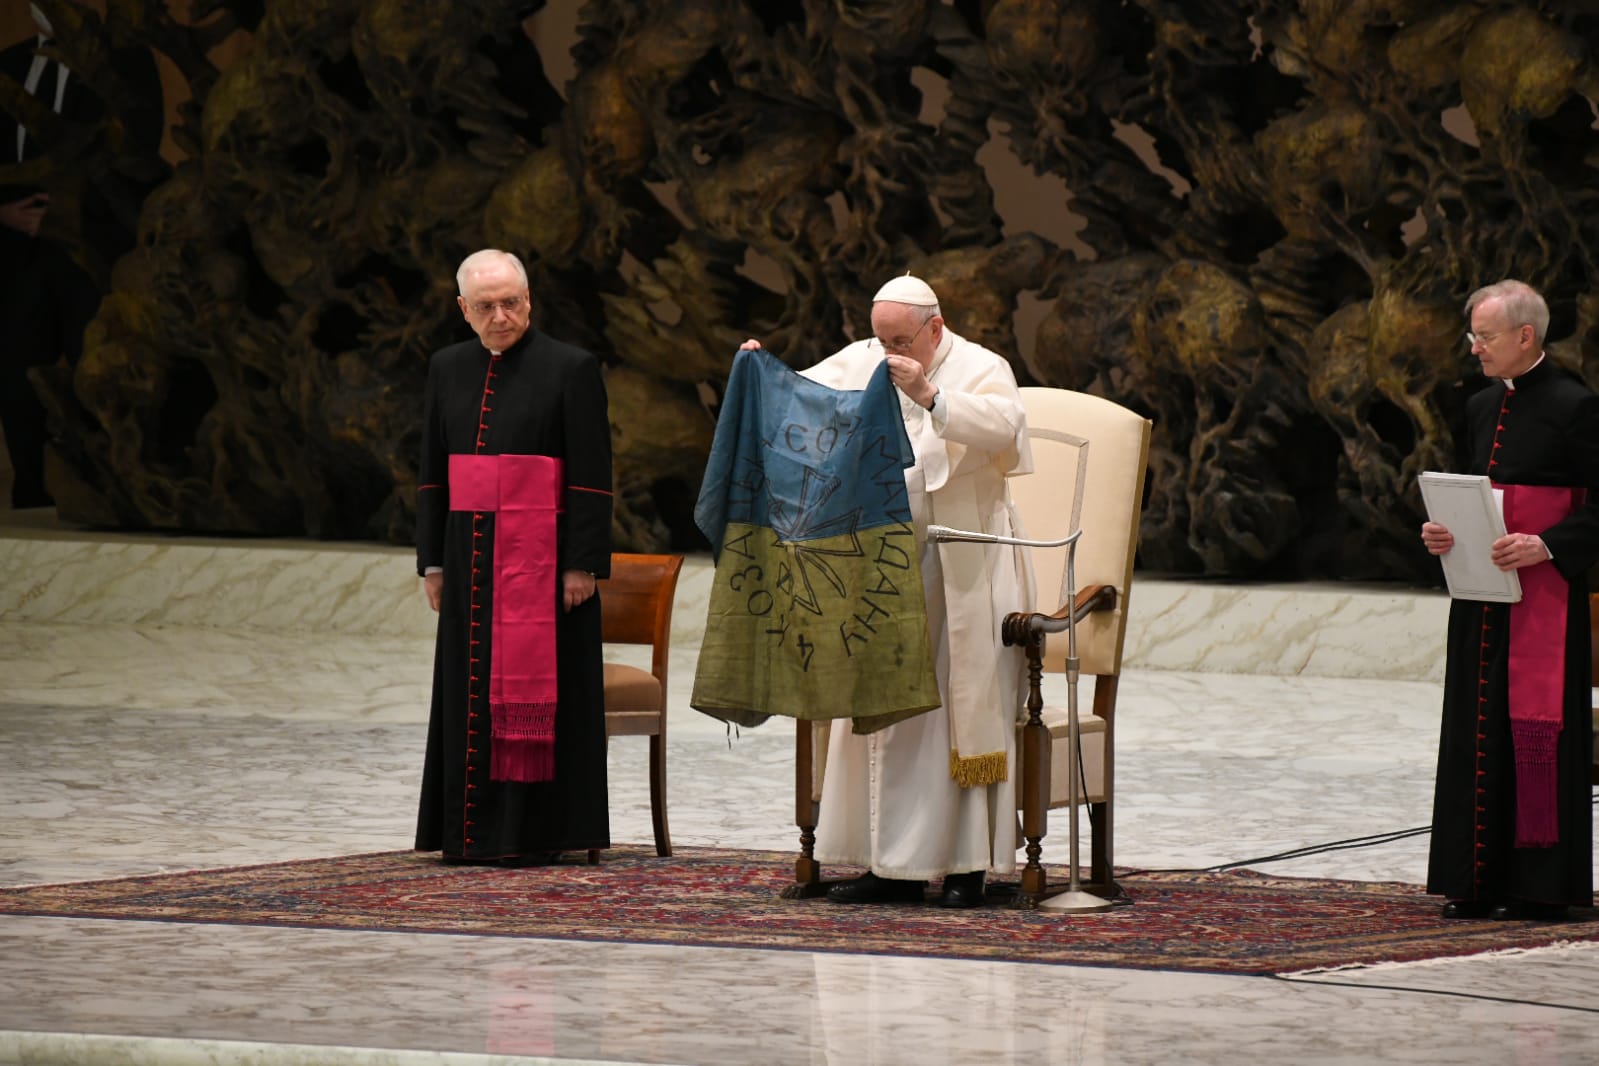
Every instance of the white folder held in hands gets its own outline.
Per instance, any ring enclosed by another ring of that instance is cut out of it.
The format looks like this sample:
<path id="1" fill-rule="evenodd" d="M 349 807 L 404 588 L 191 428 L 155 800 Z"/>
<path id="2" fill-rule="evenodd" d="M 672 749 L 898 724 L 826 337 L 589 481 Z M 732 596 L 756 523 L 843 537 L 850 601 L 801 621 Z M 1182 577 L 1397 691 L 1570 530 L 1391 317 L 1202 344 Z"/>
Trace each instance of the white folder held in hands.
<path id="1" fill-rule="evenodd" d="M 1477 475 L 1461 475 L 1427 471 L 1420 474 L 1418 481 L 1429 520 L 1447 527 L 1454 539 L 1453 549 L 1439 557 L 1451 598 L 1479 601 L 1511 603 L 1520 602 L 1522 596 L 1519 578 L 1514 570 L 1502 571 L 1491 561 L 1491 544 L 1507 533 L 1503 518 L 1502 493 L 1494 490 L 1488 477 Z"/>

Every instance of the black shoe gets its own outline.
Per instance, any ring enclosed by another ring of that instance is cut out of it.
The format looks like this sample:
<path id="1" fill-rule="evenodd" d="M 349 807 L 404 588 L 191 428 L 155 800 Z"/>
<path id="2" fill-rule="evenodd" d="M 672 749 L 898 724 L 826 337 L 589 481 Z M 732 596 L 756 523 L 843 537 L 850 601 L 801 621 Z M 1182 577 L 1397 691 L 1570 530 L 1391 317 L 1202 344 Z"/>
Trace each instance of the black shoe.
<path id="1" fill-rule="evenodd" d="M 1496 921 L 1515 920 L 1546 921 L 1561 921 L 1568 917 L 1568 907 L 1564 905 L 1521 900 L 1509 900 L 1495 906 L 1488 916 Z"/>
<path id="2" fill-rule="evenodd" d="M 984 904 L 984 893 L 985 871 L 978 870 L 966 873 L 945 875 L 939 905 L 946 908 L 974 908 Z"/>
<path id="3" fill-rule="evenodd" d="M 1494 916 L 1492 912 L 1497 909 L 1489 901 L 1475 900 L 1450 900 L 1442 907 L 1441 914 L 1443 918 L 1452 920 L 1471 919 L 1477 919 Z"/>
<path id="4" fill-rule="evenodd" d="M 536 852 L 519 855 L 501 856 L 496 861 L 497 865 L 506 868 L 522 868 L 553 865 L 558 864 L 561 852 Z"/>
<path id="5" fill-rule="evenodd" d="M 859 877 L 837 883 L 829 887 L 826 894 L 830 901 L 838 903 L 919 903 L 924 901 L 925 882 L 918 880 L 905 880 L 881 878 L 870 872 Z"/>

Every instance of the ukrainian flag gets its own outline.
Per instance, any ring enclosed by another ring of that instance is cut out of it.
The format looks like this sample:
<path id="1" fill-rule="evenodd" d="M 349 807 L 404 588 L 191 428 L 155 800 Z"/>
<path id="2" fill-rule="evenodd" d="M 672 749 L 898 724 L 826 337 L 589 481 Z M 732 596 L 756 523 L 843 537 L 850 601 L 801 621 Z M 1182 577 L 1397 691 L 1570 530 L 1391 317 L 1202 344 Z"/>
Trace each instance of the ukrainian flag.
<path id="1" fill-rule="evenodd" d="M 857 731 L 867 731 L 939 706 L 917 545 L 902 471 L 915 462 L 885 361 L 862 391 L 837 391 L 804 378 L 765 350 L 741 351 L 735 360 L 694 518 L 713 546 L 716 569 L 691 705 L 705 714 L 744 726 L 758 725 L 773 714 L 804 720 L 855 717 Z"/>

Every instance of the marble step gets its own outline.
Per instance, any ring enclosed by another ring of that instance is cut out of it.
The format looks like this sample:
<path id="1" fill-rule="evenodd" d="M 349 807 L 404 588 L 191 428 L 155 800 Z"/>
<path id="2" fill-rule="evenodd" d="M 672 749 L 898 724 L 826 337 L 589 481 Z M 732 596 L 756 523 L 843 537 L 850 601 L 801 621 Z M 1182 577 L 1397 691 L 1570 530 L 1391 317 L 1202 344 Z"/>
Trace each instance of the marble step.
<path id="1" fill-rule="evenodd" d="M 45 519 L 0 514 L 0 620 L 66 625 L 194 626 L 242 631 L 348 634 L 369 637 L 429 638 L 435 619 L 422 598 L 410 549 L 365 543 L 137 535 L 64 529 Z M 1448 601 L 1443 592 L 1391 586 L 1323 583 L 1275 584 L 1161 578 L 1139 574 L 1133 584 L 1123 668 L 1440 682 Z M 674 616 L 674 647 L 698 646 L 714 570 L 708 555 L 690 555 L 681 577 Z"/>

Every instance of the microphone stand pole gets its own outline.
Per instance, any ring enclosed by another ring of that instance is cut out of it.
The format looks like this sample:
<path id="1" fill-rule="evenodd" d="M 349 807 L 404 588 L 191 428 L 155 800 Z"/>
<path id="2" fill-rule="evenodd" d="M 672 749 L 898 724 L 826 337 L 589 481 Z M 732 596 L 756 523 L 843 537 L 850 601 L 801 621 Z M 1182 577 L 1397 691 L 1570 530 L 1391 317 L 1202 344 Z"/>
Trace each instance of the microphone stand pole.
<path id="1" fill-rule="evenodd" d="M 1082 533 L 1080 528 L 1061 540 L 1040 541 L 963 531 L 936 524 L 928 526 L 927 535 L 937 542 L 973 542 L 1047 548 L 1066 546 L 1068 550 L 1066 574 L 1068 651 L 1066 659 L 1068 706 L 1069 884 L 1065 891 L 1040 899 L 1037 908 L 1065 913 L 1095 913 L 1111 910 L 1111 902 L 1081 889 L 1079 853 L 1079 785 L 1080 745 L 1078 691 L 1080 671 L 1076 634 L 1075 550 Z M 1059 622 L 1035 614 L 1029 621 L 1032 628 L 1043 633 L 1059 632 Z"/>

